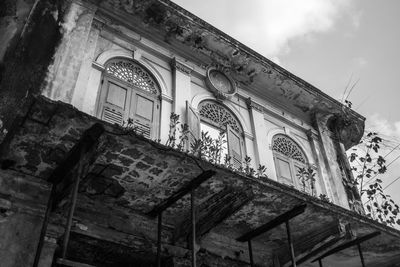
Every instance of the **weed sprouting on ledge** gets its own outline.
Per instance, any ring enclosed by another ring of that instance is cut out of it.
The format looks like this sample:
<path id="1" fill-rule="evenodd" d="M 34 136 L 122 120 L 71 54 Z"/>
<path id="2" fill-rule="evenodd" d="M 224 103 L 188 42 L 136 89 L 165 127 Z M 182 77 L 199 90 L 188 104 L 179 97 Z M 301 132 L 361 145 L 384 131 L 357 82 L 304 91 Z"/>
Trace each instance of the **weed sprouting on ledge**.
<path id="1" fill-rule="evenodd" d="M 313 168 L 309 166 L 310 167 L 307 167 L 299 168 L 297 174 L 295 175 L 299 178 L 301 186 L 301 190 L 304 192 L 306 192 L 313 196 L 315 196 L 315 180 L 316 182 L 315 176 L 316 174 Z"/>
<path id="2" fill-rule="evenodd" d="M 266 174 L 267 169 L 266 166 L 259 164 L 257 168 L 253 167 L 251 156 L 245 155 L 241 164 L 242 165 L 233 164 L 233 160 L 228 151 L 228 146 L 225 131 L 220 131 L 216 138 L 212 138 L 210 133 L 202 131 L 198 139 L 189 140 L 190 130 L 188 124 L 179 122 L 180 116 L 177 114 L 171 112 L 170 119 L 168 138 L 165 145 L 182 152 L 236 172 L 239 172 L 247 176 L 262 179 L 269 178 Z M 300 168 L 297 175 L 301 185 L 301 191 L 305 192 L 315 197 L 316 192 L 315 187 L 315 172 L 313 168 L 309 167 L 307 168 Z M 128 121 L 123 123 L 122 127 L 127 131 L 143 136 L 134 123 L 132 119 L 128 119 Z M 325 195 L 320 195 L 321 199 L 329 202 L 329 199 Z M 156 142 L 160 143 L 160 139 L 156 140 Z"/>

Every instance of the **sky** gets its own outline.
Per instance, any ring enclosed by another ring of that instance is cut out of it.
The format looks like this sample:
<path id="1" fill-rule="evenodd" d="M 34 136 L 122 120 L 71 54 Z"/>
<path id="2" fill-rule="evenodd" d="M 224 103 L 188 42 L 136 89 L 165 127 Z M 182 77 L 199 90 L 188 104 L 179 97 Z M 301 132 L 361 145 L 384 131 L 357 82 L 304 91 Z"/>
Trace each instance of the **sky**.
<path id="1" fill-rule="evenodd" d="M 387 174 L 381 176 L 384 186 L 391 184 L 386 190 L 400 205 L 400 84 L 398 80 L 400 76 L 400 0 L 228 0 L 172 0 L 176 3 L 261 54 L 340 101 L 346 99 L 352 102 L 354 110 L 367 118 L 365 130 L 378 132 L 389 146 L 381 152 L 389 165 Z"/>

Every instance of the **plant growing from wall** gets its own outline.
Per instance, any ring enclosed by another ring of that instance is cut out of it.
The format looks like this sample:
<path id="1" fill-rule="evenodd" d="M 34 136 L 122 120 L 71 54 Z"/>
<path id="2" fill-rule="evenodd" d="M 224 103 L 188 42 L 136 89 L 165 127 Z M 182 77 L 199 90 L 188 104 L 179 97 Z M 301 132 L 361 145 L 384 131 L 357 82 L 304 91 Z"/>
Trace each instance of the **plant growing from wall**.
<path id="1" fill-rule="evenodd" d="M 359 145 L 353 149 L 349 156 L 349 159 L 355 179 L 354 184 L 358 186 L 361 197 L 368 216 L 384 224 L 387 224 L 392 226 L 396 224 L 400 225 L 400 220 L 398 216 L 400 212 L 399 207 L 392 199 L 389 195 L 384 193 L 382 186 L 382 180 L 376 177 L 381 174 L 383 174 L 387 171 L 386 162 L 379 152 L 381 148 L 383 140 L 374 132 L 370 132 L 362 138 Z"/>
<path id="2" fill-rule="evenodd" d="M 298 177 L 302 187 L 302 191 L 305 192 L 307 192 L 307 188 L 310 188 L 311 192 L 309 193 L 313 196 L 315 196 L 315 180 L 316 182 L 315 176 L 316 174 L 313 168 L 311 167 L 305 167 L 298 169 L 296 176 Z"/>
<path id="3" fill-rule="evenodd" d="M 168 139 L 166 145 L 171 147 L 173 148 L 175 147 L 176 139 L 176 129 L 179 123 L 179 115 L 172 112 L 170 115 L 170 121 Z"/>

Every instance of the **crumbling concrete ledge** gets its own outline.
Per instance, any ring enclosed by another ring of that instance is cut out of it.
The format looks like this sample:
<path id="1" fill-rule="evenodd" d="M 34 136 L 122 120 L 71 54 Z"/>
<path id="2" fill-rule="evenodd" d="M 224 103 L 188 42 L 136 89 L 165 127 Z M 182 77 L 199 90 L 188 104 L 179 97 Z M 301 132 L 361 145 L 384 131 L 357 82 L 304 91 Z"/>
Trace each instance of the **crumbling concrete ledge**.
<path id="1" fill-rule="evenodd" d="M 85 176 L 81 183 L 68 257 L 93 264 L 104 264 L 111 260 L 118 263 L 141 259 L 145 262 L 153 260 L 157 237 L 157 220 L 146 214 L 205 170 L 215 170 L 216 174 L 196 189 L 196 205 L 198 209 L 198 234 L 197 239 L 198 261 L 209 266 L 246 266 L 249 261 L 246 244 L 235 240 L 241 235 L 269 221 L 299 204 L 307 204 L 306 212 L 290 220 L 293 236 L 296 259 L 309 257 L 302 266 L 313 266 L 308 263 L 333 246 L 310 255 L 314 251 L 334 238 L 340 239 L 335 245 L 348 241 L 349 235 L 360 236 L 379 230 L 382 234 L 362 245 L 367 266 L 396 266 L 400 260 L 400 232 L 370 219 L 330 203 L 321 200 L 269 179 L 259 179 L 235 172 L 138 136 L 115 125 L 111 125 L 81 112 L 66 104 L 39 96 L 13 132 L 1 145 L 1 159 L 8 170 L 0 170 L 0 178 L 9 183 L 23 180 L 25 184 L 34 184 L 44 192 L 39 194 L 28 186 L 17 185 L 19 192 L 28 199 L 35 199 L 43 211 L 48 189 L 47 179 L 81 137 L 82 133 L 95 123 L 101 123 L 106 131 L 100 138 L 96 151 L 85 169 Z M 190 197 L 185 196 L 163 212 L 163 259 L 172 259 L 174 266 L 185 266 L 189 259 L 187 221 L 190 211 Z M 258 237 L 253 243 L 255 262 L 263 266 L 287 265 L 290 259 L 286 243 L 286 232 L 282 225 Z M 27 255 L 27 263 L 35 253 L 37 232 L 27 227 L 26 238 L 21 241 L 14 235 L 1 243 L 1 254 L 5 254 L 4 244 L 15 245 L 14 255 Z M 67 203 L 64 197 L 51 215 L 47 238 L 60 240 L 65 222 Z M 323 259 L 329 264 L 340 262 L 343 266 L 355 266 L 359 263 L 358 252 L 355 247 Z M 30 224 L 33 219 L 26 220 L 21 217 L 22 209 L 9 216 L 16 219 L 0 222 L 0 236 Z M 4 197 L 15 189 L 4 187 L 1 192 L 1 204 L 7 208 L 18 202 L 14 199 Z M 110 253 L 107 257 L 101 257 L 98 251 L 106 251 Z M 39 214 L 35 227 L 41 223 Z M 223 216 L 219 217 L 218 210 L 223 211 Z M 28 201 L 25 208 L 35 202 Z"/>

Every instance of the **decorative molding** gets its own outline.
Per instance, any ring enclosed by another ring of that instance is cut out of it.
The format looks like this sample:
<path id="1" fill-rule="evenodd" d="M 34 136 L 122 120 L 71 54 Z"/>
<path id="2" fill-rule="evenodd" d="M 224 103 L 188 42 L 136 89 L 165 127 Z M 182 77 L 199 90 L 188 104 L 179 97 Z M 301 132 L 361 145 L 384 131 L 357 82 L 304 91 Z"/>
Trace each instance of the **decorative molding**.
<path id="1" fill-rule="evenodd" d="M 106 73 L 121 80 L 137 87 L 152 94 L 157 95 L 159 94 L 159 89 L 151 74 L 146 70 L 139 65 L 135 63 L 135 62 L 117 58 L 107 63 L 106 68 Z"/>
<path id="2" fill-rule="evenodd" d="M 207 73 L 206 82 L 208 88 L 214 95 L 218 100 L 224 100 L 232 98 L 237 92 L 237 88 L 236 83 L 231 77 L 224 72 L 222 68 L 211 67 L 207 69 Z"/>
<path id="3" fill-rule="evenodd" d="M 191 75 L 193 68 L 177 60 L 176 57 L 174 57 L 171 62 L 171 66 L 172 68 L 181 72 L 188 75 Z"/>
<path id="4" fill-rule="evenodd" d="M 228 125 L 234 130 L 239 133 L 243 132 L 242 126 L 234 114 L 224 106 L 214 101 L 206 101 L 201 102 L 198 108 L 200 116 L 214 123 L 216 127 L 220 127 Z"/>
<path id="5" fill-rule="evenodd" d="M 261 105 L 255 102 L 250 98 L 252 97 L 248 97 L 245 101 L 246 101 L 246 104 L 249 110 L 252 110 L 253 109 L 258 111 L 262 113 L 264 113 L 264 107 Z"/>
<path id="6" fill-rule="evenodd" d="M 296 142 L 286 135 L 279 134 L 274 136 L 272 142 L 272 147 L 271 145 L 272 150 L 280 153 L 284 155 L 289 158 L 296 160 L 305 164 L 307 164 L 308 161 L 305 155 L 305 154 L 301 148 Z"/>
<path id="7" fill-rule="evenodd" d="M 160 96 L 161 100 L 171 103 L 173 103 L 173 98 L 165 94 L 163 94 Z"/>
<path id="8" fill-rule="evenodd" d="M 104 65 L 97 63 L 99 62 L 93 61 L 92 64 L 93 68 L 94 68 L 100 71 L 104 71 L 105 69 Z"/>
<path id="9" fill-rule="evenodd" d="M 245 138 L 250 139 L 252 141 L 254 141 L 254 135 L 248 132 L 244 132 L 244 134 Z"/>
<path id="10" fill-rule="evenodd" d="M 94 18 L 92 22 L 92 28 L 97 29 L 97 30 L 102 31 L 105 25 L 105 22 L 103 21 L 98 20 L 100 19 Z"/>

